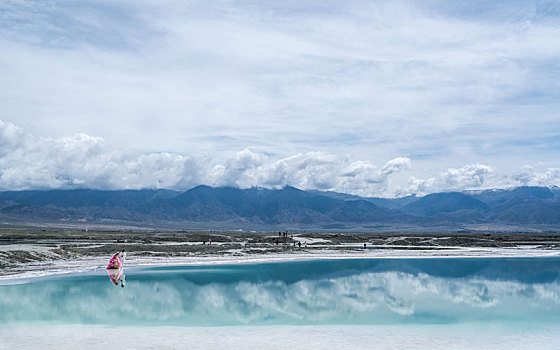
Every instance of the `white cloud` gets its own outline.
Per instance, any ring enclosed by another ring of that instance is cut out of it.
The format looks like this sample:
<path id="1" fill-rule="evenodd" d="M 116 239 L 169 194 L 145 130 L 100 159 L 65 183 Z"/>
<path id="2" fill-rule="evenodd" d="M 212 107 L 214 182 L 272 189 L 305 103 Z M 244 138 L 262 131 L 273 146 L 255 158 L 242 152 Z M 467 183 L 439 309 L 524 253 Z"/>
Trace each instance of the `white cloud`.
<path id="1" fill-rule="evenodd" d="M 411 163 L 410 159 L 402 157 L 400 157 L 392 160 L 386 163 L 384 167 L 381 169 L 381 173 L 388 175 L 401 171 L 403 169 L 407 169 L 411 167 Z"/>
<path id="2" fill-rule="evenodd" d="M 515 173 L 508 177 L 506 177 L 505 182 L 513 186 L 517 186 L 521 185 L 528 186 L 526 185 L 535 186 L 560 186 L 560 168 L 550 168 L 541 170 L 535 169 L 535 167 L 527 165 L 519 172 Z"/>
<path id="3" fill-rule="evenodd" d="M 233 185 L 245 188 L 255 186 L 275 188 L 280 188 L 288 185 L 303 189 L 314 189 L 338 191 L 369 195 L 373 193 L 387 195 L 389 179 L 390 175 L 410 166 L 410 159 L 400 158 L 389 161 L 380 171 L 371 161 L 352 161 L 348 156 L 344 157 L 318 152 L 301 153 L 274 161 L 263 155 L 259 155 L 245 148 L 235 158 L 219 165 L 215 166 L 212 183 L 216 185 Z"/>
<path id="4" fill-rule="evenodd" d="M 15 125 L 0 121 L 0 190 L 71 188 L 122 189 L 157 188 L 185 190 L 200 184 L 219 186 L 281 188 L 288 185 L 303 189 L 316 189 L 343 192 L 366 196 L 380 196 L 387 197 L 414 194 L 420 195 L 435 192 L 526 185 L 551 186 L 560 184 L 560 168 L 543 169 L 526 166 L 522 171 L 510 173 L 497 172 L 493 166 L 477 163 L 457 168 L 450 168 L 424 179 L 417 178 L 411 160 L 405 157 L 399 157 L 388 161 L 381 167 L 369 160 L 356 160 L 347 155 L 343 156 L 321 152 L 310 152 L 279 158 L 246 148 L 226 160 L 178 153 L 160 152 L 136 152 L 111 148 L 102 138 L 84 134 L 77 134 L 71 137 L 45 138 L 37 136 Z"/>
<path id="5" fill-rule="evenodd" d="M 199 160 L 192 157 L 177 154 L 159 153 L 139 154 L 112 150 L 106 146 L 102 138 L 81 134 L 70 137 L 63 137 L 58 139 L 37 137 L 12 124 L 0 121 L 0 142 L 3 146 L 0 161 L 0 188 L 8 190 L 47 188 L 74 188 L 78 187 L 112 189 L 137 188 L 188 188 L 199 184 L 202 179 L 201 172 L 203 168 L 199 164 Z"/>
<path id="6" fill-rule="evenodd" d="M 481 187 L 484 183 L 486 176 L 494 172 L 493 168 L 487 165 L 481 164 L 471 164 L 458 169 L 450 168 L 441 174 L 441 178 L 443 181 L 445 188 L 456 189 L 462 189 L 472 187 L 476 188 Z"/>
<path id="7" fill-rule="evenodd" d="M 14 0 L 0 4 L 0 52 L 0 75 L 5 89 L 0 89 L 0 116 L 40 135 L 55 137 L 80 133 L 97 135 L 122 149 L 139 149 L 145 152 L 189 152 L 226 162 L 232 151 L 246 148 L 283 158 L 315 151 L 340 157 L 350 153 L 357 159 L 391 159 L 399 157 L 437 159 L 428 165 L 441 168 L 462 166 L 453 162 L 460 156 L 467 164 L 479 161 L 488 165 L 509 156 L 512 169 L 532 162 L 539 154 L 557 164 L 554 138 L 559 134 L 557 63 L 560 57 L 558 5 L 520 1 L 499 2 L 489 14 L 487 1 L 472 1 L 467 8 L 457 2 L 357 1 L 320 3 L 304 1 L 184 2 L 109 1 L 69 3 L 65 1 L 33 2 Z M 327 187 L 332 183 L 315 177 L 316 181 Z"/>
<path id="8" fill-rule="evenodd" d="M 225 164 L 221 164 L 215 165 L 211 174 L 210 184 L 218 186 L 233 186 L 245 188 L 258 186 L 259 184 L 256 179 L 258 169 L 263 163 L 266 158 L 264 155 L 256 153 L 248 149 L 244 149 L 236 154 L 234 158 L 226 161 Z"/>
<path id="9" fill-rule="evenodd" d="M 413 194 L 422 195 L 435 192 L 450 191 L 459 191 L 471 189 L 510 188 L 520 186 L 542 186 L 549 187 L 560 186 L 560 168 L 543 168 L 542 164 L 537 167 L 528 165 L 524 166 L 521 170 L 514 170 L 510 172 L 498 171 L 493 167 L 488 165 L 476 163 L 458 168 L 449 168 L 435 176 L 422 179 L 412 176 L 409 178 L 407 186 L 402 189 L 399 187 L 393 193 L 397 196 L 401 196 Z"/>
<path id="10" fill-rule="evenodd" d="M 424 180 L 413 177 L 410 178 L 406 192 L 400 194 L 416 194 L 421 195 L 434 192 L 451 191 L 459 191 L 467 189 L 475 189 L 483 187 L 488 176 L 494 173 L 494 169 L 490 166 L 482 164 L 472 164 L 457 168 L 449 168 L 441 173 L 436 177 L 431 177 Z"/>
<path id="11" fill-rule="evenodd" d="M 386 192 L 390 175 L 411 165 L 408 159 L 400 158 L 390 161 L 379 171 L 370 161 L 352 161 L 348 158 L 319 152 L 311 152 L 274 160 L 263 154 L 247 149 L 240 151 L 232 158 L 222 163 L 215 159 L 204 159 L 176 153 L 144 153 L 116 150 L 108 147 L 102 138 L 79 133 L 72 137 L 48 138 L 37 137 L 13 124 L 0 121 L 0 143 L 2 147 L 0 158 L 0 188 L 6 190 L 66 188 L 133 189 L 144 188 L 166 188 L 184 190 L 200 184 L 207 184 L 215 186 L 234 186 L 245 188 L 256 186 L 278 188 L 289 185 L 304 189 L 334 190 L 368 194 Z"/>
<path id="12" fill-rule="evenodd" d="M 311 152 L 304 154 L 299 154 L 279 160 L 263 168 L 259 175 L 262 182 L 265 186 L 279 187 L 290 185 L 303 188 L 331 189 L 336 186 L 336 178 L 334 175 L 339 171 L 338 157 L 332 155 L 319 152 Z"/>

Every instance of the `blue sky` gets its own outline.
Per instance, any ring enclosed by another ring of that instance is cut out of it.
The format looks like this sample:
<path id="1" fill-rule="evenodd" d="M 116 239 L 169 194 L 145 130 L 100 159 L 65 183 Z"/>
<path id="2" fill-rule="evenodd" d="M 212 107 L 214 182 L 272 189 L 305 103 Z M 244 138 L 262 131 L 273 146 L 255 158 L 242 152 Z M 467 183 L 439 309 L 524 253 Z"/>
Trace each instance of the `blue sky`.
<path id="1" fill-rule="evenodd" d="M 188 188 L 198 184 L 277 187 L 286 185 L 343 191 L 366 195 L 394 196 L 415 193 L 524 185 L 560 185 L 560 79 L 560 4 L 556 1 L 184 1 L 32 1 L 10 0 L 0 3 L 0 147 L 0 189 L 95 187 L 99 188 Z"/>

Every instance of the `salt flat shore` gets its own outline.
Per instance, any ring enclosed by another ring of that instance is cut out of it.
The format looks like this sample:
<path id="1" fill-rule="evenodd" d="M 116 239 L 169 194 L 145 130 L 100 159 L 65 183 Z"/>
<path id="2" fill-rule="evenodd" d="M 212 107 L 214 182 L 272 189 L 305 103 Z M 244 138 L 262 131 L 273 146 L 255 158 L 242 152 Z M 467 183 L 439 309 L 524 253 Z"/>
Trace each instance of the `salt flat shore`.
<path id="1" fill-rule="evenodd" d="M 249 233 L 167 232 L 157 233 L 135 232 L 28 232 L 0 232 L 0 280 L 9 280 L 55 274 L 83 272 L 104 267 L 113 253 L 125 249 L 127 253 L 126 266 L 216 264 L 250 263 L 310 259 L 349 258 L 429 258 L 476 257 L 531 257 L 560 256 L 560 234 L 458 234 L 430 233 L 418 234 L 310 233 L 296 232 L 285 235 L 277 233 Z"/>
<path id="2" fill-rule="evenodd" d="M 236 348 L 249 349 L 392 349 L 398 348 L 409 349 L 544 349 L 558 348 L 560 341 L 558 325 L 539 327 L 530 324 L 514 327 L 508 327 L 489 323 L 480 325 L 472 324 L 437 325 L 400 325 L 396 326 L 378 325 L 294 326 L 186 327 L 113 327 L 98 325 L 7 325 L 0 328 L 0 338 L 4 340 L 0 345 L 0 349 L 48 349 L 75 348 L 78 343 L 80 349 L 121 348 L 134 349 L 224 349 Z"/>

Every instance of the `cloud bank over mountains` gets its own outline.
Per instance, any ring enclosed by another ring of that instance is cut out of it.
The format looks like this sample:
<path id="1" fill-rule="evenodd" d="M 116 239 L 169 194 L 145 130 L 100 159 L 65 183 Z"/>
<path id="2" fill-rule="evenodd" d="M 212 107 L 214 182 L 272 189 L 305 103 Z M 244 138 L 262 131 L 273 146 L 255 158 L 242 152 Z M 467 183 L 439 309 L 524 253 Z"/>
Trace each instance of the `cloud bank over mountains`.
<path id="1" fill-rule="evenodd" d="M 198 185 L 278 188 L 288 185 L 304 189 L 330 190 L 368 196 L 400 196 L 445 191 L 526 185 L 552 186 L 560 184 L 560 169 L 552 167 L 540 172 L 529 165 L 516 173 L 506 174 L 491 166 L 483 164 L 469 164 L 459 168 L 444 169 L 432 177 L 420 179 L 410 175 L 406 181 L 396 179 L 395 175 L 415 174 L 413 161 L 406 157 L 397 157 L 379 165 L 372 161 L 355 159 L 349 155 L 343 156 L 319 152 L 299 153 L 288 157 L 278 158 L 243 148 L 234 157 L 223 160 L 198 155 L 163 152 L 144 153 L 111 148 L 102 138 L 79 133 L 71 137 L 49 138 L 36 136 L 11 123 L 0 121 L 0 190 L 89 188 L 98 189 L 125 189 L 158 188 L 185 190 Z"/>
<path id="2" fill-rule="evenodd" d="M 0 78 L 4 89 L 0 89 L 0 118 L 18 125 L 38 136 L 55 137 L 50 148 L 63 147 L 64 142 L 87 144 L 88 153 L 103 145 L 101 140 L 61 141 L 64 136 L 80 133 L 99 136 L 115 148 L 140 150 L 145 157 L 133 160 L 114 153 L 101 164 L 117 164 L 109 173 L 124 170 L 135 184 L 153 185 L 142 172 L 134 172 L 135 162 L 157 167 L 161 162 L 174 169 L 162 181 L 165 185 L 195 182 L 184 178 L 195 162 L 216 166 L 216 175 L 191 175 L 204 181 L 276 184 L 293 181 L 296 170 L 306 177 L 296 181 L 304 186 L 349 187 L 357 191 L 382 191 L 385 178 L 420 178 L 411 182 L 411 189 L 452 188 L 475 185 L 505 171 L 511 183 L 550 182 L 547 167 L 560 167 L 557 154 L 560 149 L 560 71 L 560 5 L 559 1 L 475 0 L 466 2 L 437 0 L 259 1 L 147 1 L 143 0 L 63 1 L 12 0 L 0 2 Z M 412 159 L 413 170 L 426 172 L 406 174 L 405 167 L 389 175 L 383 164 L 399 157 Z M 234 155 L 245 148 L 253 149 L 257 159 Z M 255 168 L 269 171 L 268 177 L 255 179 Z M 479 163 L 495 169 L 462 169 Z M 535 170 L 522 170 L 516 179 L 512 175 L 528 163 Z M 212 160 L 195 160 L 194 154 L 208 154 Z M 89 176 L 84 167 L 67 172 L 85 172 L 78 179 Z M 332 181 L 332 171 L 347 180 Z M 544 170 L 534 163 L 544 161 Z"/>
<path id="3" fill-rule="evenodd" d="M 559 185 L 560 145 L 560 5 L 559 1 L 477 0 L 466 2 L 436 0 L 260 1 L 256 0 L 230 1 L 63 1 L 9 0 L 0 3 L 0 119 L 0 189 L 53 188 L 163 188 L 186 189 L 196 185 L 281 187 L 285 185 L 379 196 L 523 185 Z"/>

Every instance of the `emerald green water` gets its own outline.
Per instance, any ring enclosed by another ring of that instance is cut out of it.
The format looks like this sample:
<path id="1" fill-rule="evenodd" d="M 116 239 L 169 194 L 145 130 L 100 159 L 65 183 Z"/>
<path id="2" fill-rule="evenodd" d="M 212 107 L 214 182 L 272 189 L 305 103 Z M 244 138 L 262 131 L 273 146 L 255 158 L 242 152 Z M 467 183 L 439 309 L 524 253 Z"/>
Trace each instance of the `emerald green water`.
<path id="1" fill-rule="evenodd" d="M 23 284 L 0 284 L 0 324 L 16 324 L 28 322 L 144 326 L 162 325 L 179 326 L 277 325 L 392 325 L 484 323 L 512 325 L 526 323 L 555 326 L 560 324 L 560 258 L 478 258 L 454 259 L 378 259 L 324 260 L 255 264 L 139 268 L 127 269 L 124 287 L 111 281 L 104 269 L 90 274 L 36 279 Z"/>

